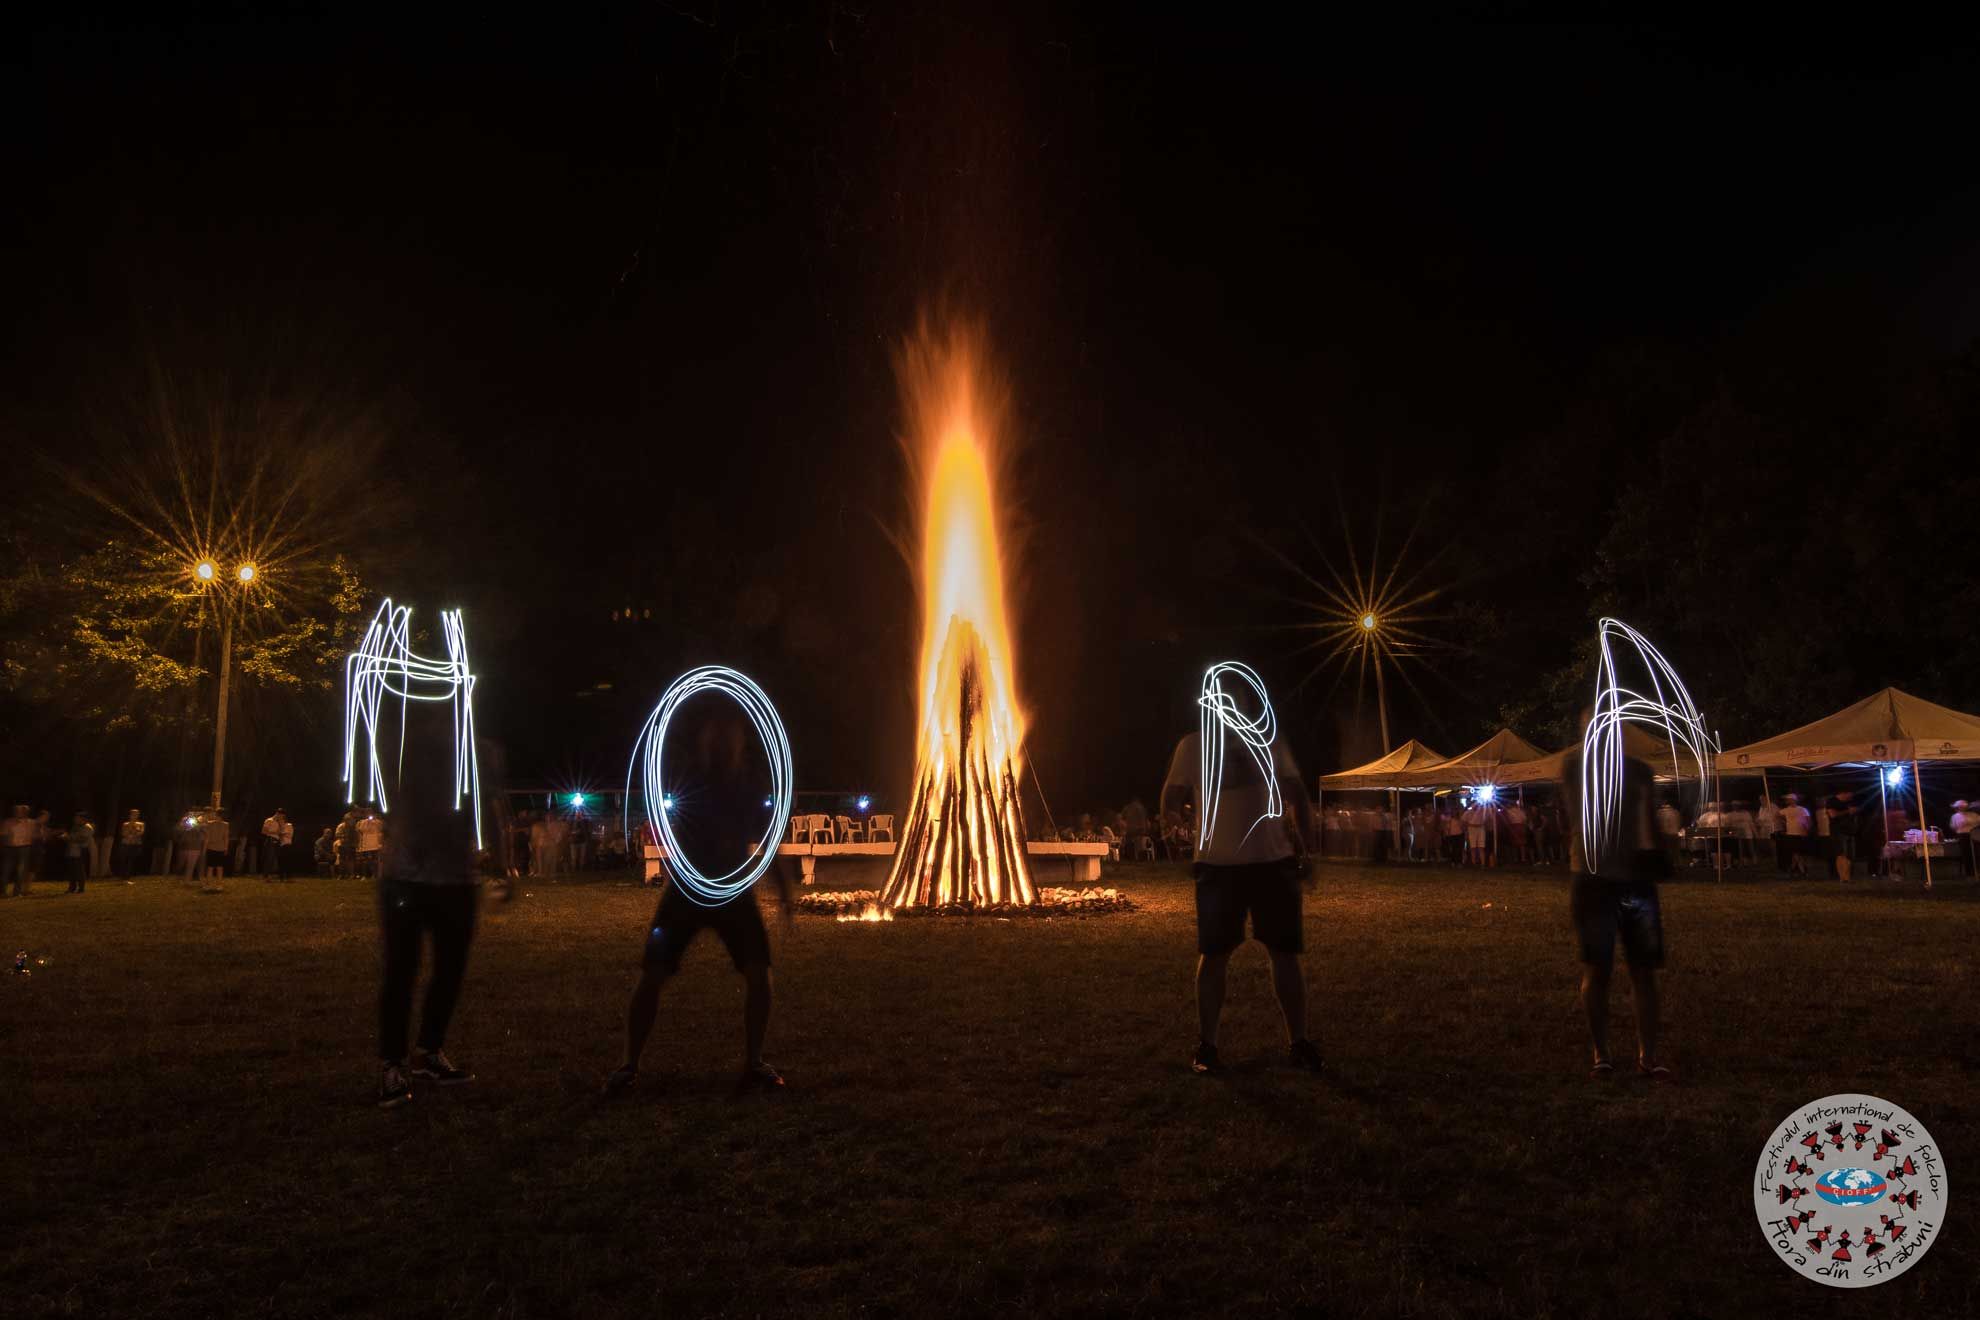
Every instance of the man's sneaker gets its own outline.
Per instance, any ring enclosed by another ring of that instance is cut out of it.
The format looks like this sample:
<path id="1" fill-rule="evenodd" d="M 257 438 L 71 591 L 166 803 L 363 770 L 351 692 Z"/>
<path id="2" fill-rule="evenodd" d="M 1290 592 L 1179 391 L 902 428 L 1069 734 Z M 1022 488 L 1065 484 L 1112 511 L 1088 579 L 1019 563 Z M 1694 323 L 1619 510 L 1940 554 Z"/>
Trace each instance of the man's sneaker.
<path id="1" fill-rule="evenodd" d="M 1214 1074 L 1222 1071 L 1222 1066 L 1215 1046 L 1205 1043 L 1199 1043 L 1191 1060 L 1192 1071 L 1198 1074 Z"/>
<path id="2" fill-rule="evenodd" d="M 1310 1039 L 1304 1038 L 1291 1043 L 1288 1050 L 1288 1060 L 1291 1066 L 1305 1071 L 1317 1073 L 1324 1070 L 1324 1061 L 1320 1051 Z"/>
<path id="3" fill-rule="evenodd" d="M 416 1052 L 413 1057 L 411 1072 L 413 1077 L 434 1082 L 441 1085 L 460 1085 L 475 1080 L 472 1072 L 453 1066 L 442 1051 Z"/>
<path id="4" fill-rule="evenodd" d="M 785 1088 L 785 1082 L 781 1075 L 771 1066 L 760 1060 L 754 1064 L 746 1066 L 739 1081 L 738 1090 L 756 1090 L 777 1091 Z"/>
<path id="5" fill-rule="evenodd" d="M 380 1108 L 392 1108 L 411 1101 L 413 1097 L 405 1071 L 399 1064 L 388 1064 L 384 1066 L 375 1104 Z"/>
<path id="6" fill-rule="evenodd" d="M 630 1065 L 621 1065 L 610 1073 L 604 1084 L 604 1093 L 608 1096 L 623 1094 L 631 1090 L 635 1085 L 639 1076 L 637 1068 Z"/>

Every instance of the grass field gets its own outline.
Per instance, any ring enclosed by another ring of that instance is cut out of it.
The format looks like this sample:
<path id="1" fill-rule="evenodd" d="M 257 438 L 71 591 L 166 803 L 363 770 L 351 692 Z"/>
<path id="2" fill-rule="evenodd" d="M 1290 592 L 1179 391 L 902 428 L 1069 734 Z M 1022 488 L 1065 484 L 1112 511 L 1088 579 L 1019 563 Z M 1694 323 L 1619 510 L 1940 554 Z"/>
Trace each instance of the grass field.
<path id="1" fill-rule="evenodd" d="M 652 895 L 622 880 L 545 885 L 485 915 L 450 1051 L 481 1080 L 386 1114 L 370 1108 L 376 938 L 369 891 L 348 881 L 232 882 L 218 895 L 155 880 L 0 903 L 0 942 L 47 959 L 30 978 L 0 976 L 1 1140 L 0 1311 L 9 1316 L 442 1314 L 503 1315 L 1207 1313 L 1316 1307 L 1338 1315 L 1972 1315 L 1980 1310 L 1980 1205 L 1957 1191 L 1980 1171 L 1974 980 L 1980 909 L 1972 882 L 1943 883 L 1934 897 L 1898 885 L 1684 881 L 1666 887 L 1668 1052 L 1680 1087 L 1588 1083 L 1559 875 L 1328 868 L 1308 905 L 1309 981 L 1330 1077 L 1287 1072 L 1261 951 L 1235 959 L 1220 1080 L 1190 1075 L 1192 896 L 1180 867 L 1113 868 L 1141 910 L 1087 920 L 772 924 L 780 980 L 769 1054 L 792 1083 L 786 1096 L 731 1099 L 740 1038 L 740 985 L 711 939 L 670 988 L 643 1092 L 619 1103 L 600 1100 Z M 1857 1089 L 1909 1107 L 1938 1137 L 1955 1191 L 1942 1237 L 1921 1263 L 1893 1283 L 1849 1295 L 1799 1279 L 1775 1259 L 1752 1219 L 1749 1178 L 1770 1128 L 1801 1102 Z M 1633 1050 L 1618 977 L 1617 1054 Z"/>

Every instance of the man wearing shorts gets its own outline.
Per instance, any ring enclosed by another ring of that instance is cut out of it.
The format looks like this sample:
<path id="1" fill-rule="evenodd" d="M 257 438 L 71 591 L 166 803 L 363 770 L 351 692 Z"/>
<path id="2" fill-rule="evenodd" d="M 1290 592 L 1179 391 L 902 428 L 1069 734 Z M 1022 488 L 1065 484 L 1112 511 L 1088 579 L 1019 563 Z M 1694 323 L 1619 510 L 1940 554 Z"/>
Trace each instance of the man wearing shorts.
<path id="1" fill-rule="evenodd" d="M 1671 1071 L 1657 1060 L 1661 1008 L 1655 976 L 1666 960 L 1658 884 L 1669 865 L 1657 842 L 1651 805 L 1653 771 L 1645 761 L 1624 760 L 1619 817 L 1609 830 L 1599 857 L 1588 856 L 1582 828 L 1581 777 L 1582 753 L 1577 748 L 1565 759 L 1562 785 L 1570 842 L 1570 913 L 1582 970 L 1580 996 L 1594 1052 L 1590 1075 L 1597 1080 L 1610 1080 L 1616 1073 L 1608 1052 L 1608 1002 L 1616 944 L 1621 943 L 1628 966 L 1639 1045 L 1638 1072 L 1656 1082 L 1672 1081 Z"/>
<path id="2" fill-rule="evenodd" d="M 719 938 L 745 983 L 745 1045 L 740 1087 L 775 1090 L 785 1081 L 762 1057 L 772 1001 L 770 944 L 753 887 L 719 905 L 705 905 L 670 878 L 647 930 L 639 979 L 628 1006 L 624 1057 L 606 1081 L 607 1094 L 620 1093 L 635 1085 L 644 1048 L 656 1022 L 660 989 L 679 969 L 687 949 L 704 929 Z M 671 824 L 683 854 L 705 875 L 724 875 L 750 858 L 752 848 L 761 840 L 767 819 L 761 783 L 752 775 L 748 754 L 749 726 L 738 710 L 719 708 L 704 715 L 699 728 L 681 728 L 683 762 L 668 772 L 679 818 Z M 785 932 L 793 927 L 794 903 L 790 861 L 775 856 L 766 871 L 777 887 Z"/>
<path id="3" fill-rule="evenodd" d="M 1231 954 L 1245 941 L 1247 918 L 1251 935 L 1268 949 L 1274 990 L 1287 1030 L 1289 1063 L 1315 1073 L 1323 1067 L 1322 1055 L 1308 1036 L 1306 993 L 1303 971 L 1303 892 L 1310 870 L 1306 842 L 1315 827 L 1298 768 L 1282 739 L 1272 743 L 1272 762 L 1282 799 L 1280 816 L 1267 817 L 1268 787 L 1246 750 L 1220 728 L 1216 736 L 1227 738 L 1214 835 L 1200 842 L 1194 867 L 1199 959 L 1195 978 L 1200 1038 L 1190 1065 L 1198 1075 L 1222 1072 L 1217 1038 Z M 1185 787 L 1202 811 L 1200 733 L 1183 738 L 1172 759 L 1169 784 Z"/>

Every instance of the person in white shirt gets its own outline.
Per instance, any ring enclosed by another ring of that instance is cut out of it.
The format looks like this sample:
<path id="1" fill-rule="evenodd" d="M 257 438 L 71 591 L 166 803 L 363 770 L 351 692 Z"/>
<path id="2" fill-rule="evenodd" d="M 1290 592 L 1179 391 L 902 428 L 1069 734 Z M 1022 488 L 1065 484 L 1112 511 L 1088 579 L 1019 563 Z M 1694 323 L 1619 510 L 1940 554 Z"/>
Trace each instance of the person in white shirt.
<path id="1" fill-rule="evenodd" d="M 380 851 L 383 845 L 384 822 L 375 810 L 367 809 L 356 823 L 358 868 L 360 876 L 375 877 L 378 873 Z"/>
<path id="2" fill-rule="evenodd" d="M 1666 799 L 1657 806 L 1654 816 L 1658 845 L 1664 853 L 1670 866 L 1674 871 L 1681 863 L 1681 833 L 1683 826 L 1682 816 L 1674 802 Z"/>
<path id="3" fill-rule="evenodd" d="M 10 896 L 26 896 L 31 876 L 31 854 L 36 835 L 36 823 L 27 804 L 18 804 L 0 832 L 0 842 L 4 842 L 4 852 L 0 852 L 0 889 L 5 889 Z"/>
<path id="4" fill-rule="evenodd" d="M 264 879 L 287 879 L 285 860 L 282 843 L 286 818 L 284 811 L 280 808 L 263 820 L 261 827 L 261 872 Z"/>
<path id="5" fill-rule="evenodd" d="M 1493 819 L 1490 808 L 1483 802 L 1475 798 L 1462 814 L 1466 845 L 1465 861 L 1467 865 L 1485 866 L 1487 859 L 1487 831 Z"/>
<path id="6" fill-rule="evenodd" d="M 1246 748 L 1220 728 L 1215 735 L 1226 739 L 1221 786 L 1216 784 L 1214 828 L 1207 838 L 1200 827 L 1194 873 L 1199 959 L 1195 978 L 1200 1037 L 1191 1068 L 1200 1075 L 1222 1071 L 1217 1042 L 1230 956 L 1245 941 L 1247 916 L 1252 936 L 1267 947 L 1273 984 L 1287 1033 L 1289 1061 L 1296 1067 L 1317 1072 L 1324 1066 L 1320 1052 L 1308 1036 L 1306 990 L 1301 957 L 1304 949 L 1303 892 L 1310 865 L 1306 850 L 1315 825 L 1298 769 L 1282 737 L 1270 749 L 1272 774 L 1279 787 L 1281 814 L 1269 815 L 1269 786 Z M 1201 780 L 1200 734 L 1189 734 L 1176 746 L 1168 783 L 1186 787 L 1208 820 L 1212 807 Z"/>
<path id="7" fill-rule="evenodd" d="M 1975 870 L 1975 845 L 1974 832 L 1980 828 L 1980 812 L 1965 800 L 1956 800 L 1952 805 L 1953 813 L 1949 821 L 1949 833 L 1957 838 L 1956 848 L 1962 860 L 1963 871 L 1970 876 Z"/>
<path id="8" fill-rule="evenodd" d="M 1805 860 L 1809 847 L 1813 821 L 1811 813 L 1803 806 L 1798 794 L 1789 794 L 1786 799 L 1788 804 L 1781 812 L 1782 834 L 1788 859 L 1788 870 L 1792 875 L 1806 875 Z"/>

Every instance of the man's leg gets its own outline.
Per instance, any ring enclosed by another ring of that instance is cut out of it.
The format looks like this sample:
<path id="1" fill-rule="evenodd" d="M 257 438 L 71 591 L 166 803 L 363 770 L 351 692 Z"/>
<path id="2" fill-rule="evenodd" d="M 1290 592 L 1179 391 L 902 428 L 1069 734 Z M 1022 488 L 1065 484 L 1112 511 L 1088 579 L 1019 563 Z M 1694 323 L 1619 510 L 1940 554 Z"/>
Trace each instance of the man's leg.
<path id="1" fill-rule="evenodd" d="M 1283 1016 L 1289 1044 L 1307 1039 L 1307 1002 L 1306 989 L 1300 955 L 1271 951 L 1270 956 L 1274 992 Z"/>
<path id="2" fill-rule="evenodd" d="M 632 994 L 627 1011 L 625 1051 L 621 1067 L 626 1070 L 637 1070 L 643 1052 L 657 1019 L 657 1008 L 661 988 L 672 975 L 672 970 L 657 961 L 649 961 L 642 969 L 641 977 Z"/>
<path id="3" fill-rule="evenodd" d="M 1607 1061 L 1609 1057 L 1607 1045 L 1608 1001 L 1612 968 L 1608 965 L 1583 962 L 1580 989 L 1580 999 L 1589 1030 L 1594 1062 L 1599 1063 Z"/>
<path id="4" fill-rule="evenodd" d="M 382 941 L 382 969 L 378 1031 L 380 1059 L 388 1063 L 401 1063 L 405 1060 L 413 990 L 418 970 L 423 924 L 422 913 L 414 906 L 403 885 L 381 885 L 379 892 Z"/>
<path id="5" fill-rule="evenodd" d="M 770 965 L 763 962 L 753 962 L 742 971 L 746 988 L 745 1011 L 745 1046 L 744 1069 L 749 1072 L 763 1063 L 763 1046 L 772 1009 L 772 982 Z"/>
<path id="6" fill-rule="evenodd" d="M 1231 955 L 1226 952 L 1218 954 L 1200 954 L 1195 983 L 1199 1020 L 1199 1037 L 1202 1044 L 1216 1047 L 1220 1018 L 1226 995 L 1228 963 Z"/>
<path id="7" fill-rule="evenodd" d="M 426 927 L 433 933 L 434 965 L 423 1005 L 417 1047 L 424 1054 L 440 1052 L 460 994 L 474 930 L 478 895 L 474 885 L 421 886 L 428 891 L 423 895 Z"/>
<path id="8" fill-rule="evenodd" d="M 1639 1040 L 1639 1057 L 1646 1069 L 1657 1065 L 1657 1049 L 1660 1027 L 1660 1002 L 1655 969 L 1649 966 L 1639 966 L 1632 962 L 1628 968 L 1632 985 L 1632 1002 Z"/>

